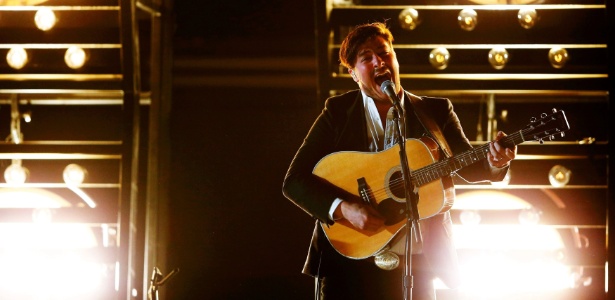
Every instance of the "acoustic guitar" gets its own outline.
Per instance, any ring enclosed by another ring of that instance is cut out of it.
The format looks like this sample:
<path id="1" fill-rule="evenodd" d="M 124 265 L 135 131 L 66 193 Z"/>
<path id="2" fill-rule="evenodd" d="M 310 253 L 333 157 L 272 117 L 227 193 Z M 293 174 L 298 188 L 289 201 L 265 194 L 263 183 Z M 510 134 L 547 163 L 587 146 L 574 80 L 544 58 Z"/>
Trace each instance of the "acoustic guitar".
<path id="1" fill-rule="evenodd" d="M 359 230 L 344 219 L 338 221 L 331 225 L 321 224 L 327 238 L 336 251 L 349 258 L 361 259 L 373 256 L 381 250 L 405 227 L 407 218 L 404 182 L 400 166 L 399 145 L 380 152 L 366 152 L 346 151 L 331 153 L 319 161 L 313 170 L 313 174 L 356 196 L 366 203 L 376 208 L 386 219 L 384 228 L 376 232 Z M 437 142 L 429 138 L 424 137 L 419 139 L 407 139 L 405 144 L 410 172 L 411 183 L 418 191 L 419 200 L 417 206 L 420 219 L 424 219 L 447 211 L 453 206 L 455 194 L 453 182 L 451 175 L 458 170 L 487 158 L 489 147 L 488 143 L 448 158 L 440 159 Z M 499 141 L 502 145 L 509 148 L 527 141 L 538 141 L 543 144 L 544 139 L 553 139 L 556 134 L 562 134 L 570 128 L 563 110 L 554 109 L 550 115 L 543 113 L 539 119 L 535 118 L 523 129 L 508 135 Z"/>

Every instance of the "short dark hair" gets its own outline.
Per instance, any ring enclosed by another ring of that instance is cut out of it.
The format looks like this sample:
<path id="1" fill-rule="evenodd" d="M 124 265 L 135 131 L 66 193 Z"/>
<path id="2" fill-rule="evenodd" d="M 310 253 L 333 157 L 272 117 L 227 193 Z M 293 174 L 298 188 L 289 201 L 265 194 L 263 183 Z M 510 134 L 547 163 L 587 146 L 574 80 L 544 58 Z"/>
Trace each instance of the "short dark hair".
<path id="1" fill-rule="evenodd" d="M 369 23 L 356 26 L 346 37 L 342 43 L 339 52 L 339 60 L 342 65 L 347 68 L 352 69 L 354 66 L 358 50 L 358 47 L 372 37 L 381 36 L 390 43 L 391 45 L 394 39 L 391 32 L 385 23 L 379 22 L 372 23 Z"/>

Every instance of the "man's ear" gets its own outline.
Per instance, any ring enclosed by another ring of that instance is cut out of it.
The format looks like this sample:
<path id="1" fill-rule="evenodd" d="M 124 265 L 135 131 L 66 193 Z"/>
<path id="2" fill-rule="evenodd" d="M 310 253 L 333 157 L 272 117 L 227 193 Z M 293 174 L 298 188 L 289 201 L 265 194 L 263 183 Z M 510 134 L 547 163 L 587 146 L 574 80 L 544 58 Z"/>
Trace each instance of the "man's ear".
<path id="1" fill-rule="evenodd" d="M 355 82 L 358 82 L 358 80 L 356 76 L 356 75 L 352 69 L 348 69 L 348 71 L 351 76 Z"/>

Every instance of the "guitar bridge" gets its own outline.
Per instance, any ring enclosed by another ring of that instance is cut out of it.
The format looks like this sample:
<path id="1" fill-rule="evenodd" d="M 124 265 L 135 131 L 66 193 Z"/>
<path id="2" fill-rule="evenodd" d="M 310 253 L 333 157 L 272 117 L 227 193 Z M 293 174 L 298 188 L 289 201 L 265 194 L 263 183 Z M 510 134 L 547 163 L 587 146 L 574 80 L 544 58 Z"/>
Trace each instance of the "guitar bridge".
<path id="1" fill-rule="evenodd" d="M 374 206 L 374 203 L 372 203 L 371 198 L 369 192 L 369 187 L 368 187 L 364 177 L 362 177 L 357 179 L 358 187 L 358 193 L 363 201 L 364 202 L 369 205 Z"/>

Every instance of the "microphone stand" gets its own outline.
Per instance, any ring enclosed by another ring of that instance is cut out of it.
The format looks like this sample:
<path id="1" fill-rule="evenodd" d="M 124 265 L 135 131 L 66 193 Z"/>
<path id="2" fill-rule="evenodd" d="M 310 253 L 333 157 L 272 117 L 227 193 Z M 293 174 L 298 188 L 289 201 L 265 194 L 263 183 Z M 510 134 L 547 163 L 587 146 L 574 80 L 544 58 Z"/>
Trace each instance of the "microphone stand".
<path id="1" fill-rule="evenodd" d="M 419 200 L 418 189 L 415 189 L 411 179 L 405 144 L 405 136 L 402 136 L 401 125 L 399 117 L 399 111 L 404 112 L 398 100 L 393 102 L 393 113 L 396 133 L 399 138 L 397 142 L 400 148 L 400 162 L 402 177 L 404 182 L 406 205 L 406 216 L 407 214 L 406 226 L 405 265 L 403 281 L 404 291 L 404 299 L 411 300 L 412 298 L 413 279 L 412 272 L 412 238 L 416 238 L 417 242 L 422 243 L 422 238 L 419 221 L 420 218 L 418 212 L 417 204 Z"/>

